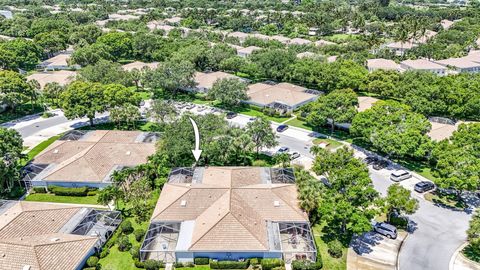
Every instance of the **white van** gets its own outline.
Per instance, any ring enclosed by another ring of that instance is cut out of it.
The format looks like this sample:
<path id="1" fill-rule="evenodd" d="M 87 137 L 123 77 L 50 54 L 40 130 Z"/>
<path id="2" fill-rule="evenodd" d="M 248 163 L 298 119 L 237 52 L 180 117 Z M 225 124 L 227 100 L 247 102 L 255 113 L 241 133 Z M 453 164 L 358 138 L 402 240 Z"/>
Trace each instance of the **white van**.
<path id="1" fill-rule="evenodd" d="M 390 178 L 392 181 L 397 182 L 405 180 L 411 178 L 412 176 L 408 171 L 402 170 L 398 170 L 391 173 Z"/>

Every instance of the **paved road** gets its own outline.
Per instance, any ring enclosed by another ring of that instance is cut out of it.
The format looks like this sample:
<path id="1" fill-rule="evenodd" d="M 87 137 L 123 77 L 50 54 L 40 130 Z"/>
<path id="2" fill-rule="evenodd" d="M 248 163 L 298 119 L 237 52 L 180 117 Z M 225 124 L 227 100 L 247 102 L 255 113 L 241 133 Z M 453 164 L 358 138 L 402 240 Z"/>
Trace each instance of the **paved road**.
<path id="1" fill-rule="evenodd" d="M 457 248 L 466 241 L 466 232 L 470 215 L 466 212 L 447 209 L 437 206 L 426 200 L 418 193 L 412 191 L 412 195 L 419 201 L 419 208 L 416 213 L 409 217 L 415 223 L 415 228 L 404 243 L 399 256 L 399 270 L 406 270 L 427 269 L 436 270 L 448 270 L 450 260 Z M 387 188 L 394 183 L 387 178 L 391 170 L 386 170 L 376 171 L 370 168 L 371 178 L 376 189 L 385 196 Z M 403 186 L 411 189 L 414 184 L 421 180 L 414 178 L 401 182 Z"/>

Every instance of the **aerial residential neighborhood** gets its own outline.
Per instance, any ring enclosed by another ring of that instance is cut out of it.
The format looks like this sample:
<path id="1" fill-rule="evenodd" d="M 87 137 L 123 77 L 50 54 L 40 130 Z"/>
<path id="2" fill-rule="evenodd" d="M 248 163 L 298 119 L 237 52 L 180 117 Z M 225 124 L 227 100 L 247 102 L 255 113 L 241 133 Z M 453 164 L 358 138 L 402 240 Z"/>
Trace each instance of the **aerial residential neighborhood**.
<path id="1" fill-rule="evenodd" d="M 96 0 L 0 0 L 0 270 L 217 270 L 455 270 L 480 269 L 480 2 L 476 0 L 243 0 L 239 1 L 197 0 L 106 1 Z"/>

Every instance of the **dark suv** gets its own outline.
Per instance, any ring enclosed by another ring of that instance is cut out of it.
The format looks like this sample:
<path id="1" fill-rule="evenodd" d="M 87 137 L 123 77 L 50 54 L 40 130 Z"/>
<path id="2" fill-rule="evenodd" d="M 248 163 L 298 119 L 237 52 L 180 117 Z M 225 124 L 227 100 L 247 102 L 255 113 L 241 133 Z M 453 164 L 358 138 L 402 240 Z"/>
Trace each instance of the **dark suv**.
<path id="1" fill-rule="evenodd" d="M 233 112 L 229 112 L 226 114 L 226 118 L 228 119 L 232 119 L 236 117 L 237 115 L 237 113 Z"/>
<path id="2" fill-rule="evenodd" d="M 427 181 L 422 181 L 415 184 L 414 189 L 416 192 L 423 193 L 434 189 L 435 188 L 435 184 L 431 182 Z"/>

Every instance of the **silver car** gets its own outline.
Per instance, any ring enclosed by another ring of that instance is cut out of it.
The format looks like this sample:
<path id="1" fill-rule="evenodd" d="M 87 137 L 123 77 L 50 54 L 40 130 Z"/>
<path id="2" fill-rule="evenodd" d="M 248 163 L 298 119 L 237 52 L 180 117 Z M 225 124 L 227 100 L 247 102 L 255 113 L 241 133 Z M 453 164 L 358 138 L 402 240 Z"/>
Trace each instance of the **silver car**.
<path id="1" fill-rule="evenodd" d="M 394 226 L 390 224 L 384 222 L 381 222 L 374 224 L 374 231 L 380 234 L 385 236 L 390 239 L 396 239 L 397 235 L 397 228 Z"/>
<path id="2" fill-rule="evenodd" d="M 408 171 L 402 170 L 398 170 L 393 172 L 392 172 L 390 176 L 390 180 L 395 181 L 393 182 L 398 182 L 411 178 L 412 176 Z"/>

